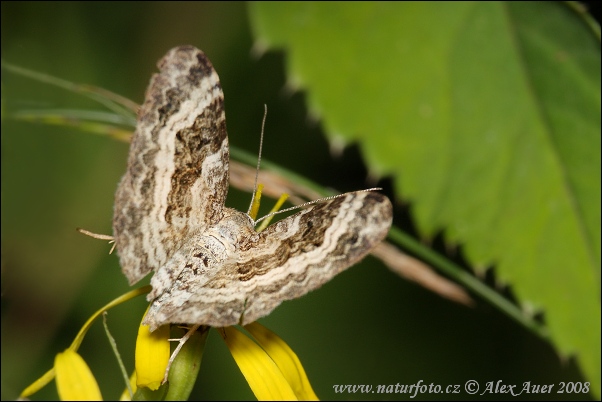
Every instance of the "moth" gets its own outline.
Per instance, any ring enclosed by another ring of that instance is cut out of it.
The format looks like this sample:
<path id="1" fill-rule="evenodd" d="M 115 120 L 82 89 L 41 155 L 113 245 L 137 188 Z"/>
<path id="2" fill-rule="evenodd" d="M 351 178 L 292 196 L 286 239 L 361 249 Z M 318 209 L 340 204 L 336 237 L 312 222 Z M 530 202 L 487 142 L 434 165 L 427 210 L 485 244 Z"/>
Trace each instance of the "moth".
<path id="1" fill-rule="evenodd" d="M 387 197 L 374 191 L 353 192 L 317 203 L 256 233 L 251 216 L 225 206 L 229 180 L 229 151 L 224 108 L 224 97 L 217 73 L 203 52 L 191 46 L 181 46 L 170 50 L 158 63 L 160 73 L 153 75 L 137 119 L 137 126 L 131 142 L 126 173 L 119 183 L 114 204 L 113 234 L 122 269 L 130 284 L 134 284 L 153 270 L 152 291 L 147 297 L 151 305 L 143 322 L 153 330 L 166 323 L 182 323 L 222 327 L 238 324 L 244 325 L 267 315 L 285 300 L 297 298 L 320 286 L 361 259 L 387 235 L 392 219 L 392 206 Z"/>

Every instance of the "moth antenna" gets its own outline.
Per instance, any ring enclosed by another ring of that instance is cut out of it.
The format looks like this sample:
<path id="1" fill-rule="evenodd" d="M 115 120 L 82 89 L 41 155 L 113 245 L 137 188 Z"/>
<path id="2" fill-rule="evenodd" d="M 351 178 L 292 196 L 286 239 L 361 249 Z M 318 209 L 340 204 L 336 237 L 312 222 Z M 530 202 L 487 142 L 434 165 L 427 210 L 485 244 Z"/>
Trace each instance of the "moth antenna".
<path id="1" fill-rule="evenodd" d="M 311 201 L 295 206 L 291 207 L 281 210 L 270 213 L 253 222 L 255 225 L 261 221 L 277 214 L 303 208 L 312 205 L 338 198 L 343 197 L 349 194 L 354 193 L 361 192 L 378 191 L 383 189 L 378 187 L 376 188 L 372 188 L 350 192 L 345 193 L 326 197 Z"/>
<path id="2" fill-rule="evenodd" d="M 248 209 L 247 214 L 248 215 L 250 214 L 256 194 L 258 182 L 258 177 L 260 166 L 262 151 L 264 132 L 265 124 L 267 116 L 267 104 L 264 104 L 264 115 L 262 123 L 260 139 L 259 153 L 255 177 L 254 187 L 251 202 Z"/>

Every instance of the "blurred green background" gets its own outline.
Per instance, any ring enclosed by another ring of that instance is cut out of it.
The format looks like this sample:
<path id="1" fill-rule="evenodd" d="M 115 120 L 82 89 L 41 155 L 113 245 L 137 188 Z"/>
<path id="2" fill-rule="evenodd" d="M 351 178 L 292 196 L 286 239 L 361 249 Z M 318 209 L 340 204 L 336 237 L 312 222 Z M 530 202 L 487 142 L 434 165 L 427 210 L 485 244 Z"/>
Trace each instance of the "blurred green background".
<path id="1" fill-rule="evenodd" d="M 264 103 L 269 106 L 263 157 L 342 192 L 367 187 L 366 170 L 355 147 L 348 148 L 339 159 L 331 156 L 318 122 L 308 120 L 303 94 L 285 90 L 284 54 L 270 52 L 256 59 L 250 52 L 253 44 L 245 3 L 2 3 L 2 60 L 75 82 L 103 87 L 140 103 L 157 61 L 174 45 L 193 44 L 207 53 L 220 76 L 225 95 L 230 144 L 256 154 Z M 2 118 L 2 399 L 15 399 L 24 388 L 52 366 L 55 354 L 69 345 L 82 323 L 99 307 L 129 289 L 115 255 L 107 255 L 108 245 L 80 235 L 74 229 L 80 226 L 99 233 L 110 233 L 114 190 L 126 166 L 127 144 L 74 129 L 19 122 Z M 410 399 L 407 395 L 334 394 L 334 384 L 412 384 L 416 382 L 463 385 L 468 380 L 542 384 L 584 380 L 573 361 L 561 361 L 552 348 L 489 306 L 482 303 L 471 309 L 451 303 L 389 272 L 381 262 L 370 257 L 318 290 L 298 300 L 285 303 L 261 322 L 279 335 L 297 352 L 320 399 Z M 248 399 L 254 397 L 220 337 L 211 333 L 193 398 L 198 399 Z M 2 112 L 39 108 L 70 108 L 99 109 L 96 105 L 75 94 L 2 72 Z M 79 350 L 97 377 L 105 399 L 117 399 L 123 388 L 118 368 L 101 325 L 95 324 Z M 108 322 L 128 369 L 132 369 L 135 334 L 147 302 L 140 298 L 109 312 Z M 245 211 L 251 195 L 231 190 L 227 205 Z M 466 399 L 463 391 L 455 395 L 419 394 L 415 399 Z M 57 398 L 53 383 L 32 399 Z M 578 394 L 554 394 L 554 398 L 589 398 Z M 505 395 L 482 395 L 477 399 L 506 399 Z M 522 399 L 546 399 L 550 396 L 522 395 Z M 399 219 L 410 207 L 398 206 Z M 395 222 L 411 232 L 411 225 Z"/>

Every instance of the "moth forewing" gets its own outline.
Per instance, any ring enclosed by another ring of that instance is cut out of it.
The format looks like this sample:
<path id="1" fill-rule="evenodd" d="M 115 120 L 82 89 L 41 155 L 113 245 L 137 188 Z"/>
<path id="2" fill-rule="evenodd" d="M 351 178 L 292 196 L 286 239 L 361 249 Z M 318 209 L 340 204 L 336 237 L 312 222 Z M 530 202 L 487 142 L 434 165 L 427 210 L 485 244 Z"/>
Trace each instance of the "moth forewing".
<path id="1" fill-rule="evenodd" d="M 248 294 L 244 319 L 244 323 L 250 323 L 268 314 L 283 301 L 297 298 L 319 287 L 366 256 L 388 233 L 392 219 L 392 206 L 387 197 L 376 192 L 353 192 L 326 202 L 317 204 L 313 207 L 278 222 L 261 232 L 258 241 L 252 249 L 242 255 L 237 267 L 243 287 Z"/>
<path id="2" fill-rule="evenodd" d="M 222 91 L 218 76 L 208 58 L 199 50 L 191 46 L 182 46 L 170 50 L 158 63 L 161 72 L 153 76 L 138 115 L 137 126 L 131 142 L 126 173 L 121 180 L 115 197 L 113 229 L 122 270 L 132 285 L 151 271 L 158 271 L 194 232 L 220 221 L 228 188 L 229 151 Z"/>

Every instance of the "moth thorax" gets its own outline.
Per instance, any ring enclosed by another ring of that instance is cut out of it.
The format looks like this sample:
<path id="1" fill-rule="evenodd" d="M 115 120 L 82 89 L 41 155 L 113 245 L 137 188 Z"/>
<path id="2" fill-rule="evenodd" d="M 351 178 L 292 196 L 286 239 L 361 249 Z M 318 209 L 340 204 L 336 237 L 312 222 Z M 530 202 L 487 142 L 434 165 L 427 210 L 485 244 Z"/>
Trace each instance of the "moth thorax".
<path id="1" fill-rule="evenodd" d="M 225 208 L 223 218 L 210 229 L 213 235 L 222 240 L 227 245 L 239 245 L 247 241 L 257 235 L 253 227 L 253 223 L 250 217 L 245 213 L 229 208 Z"/>

